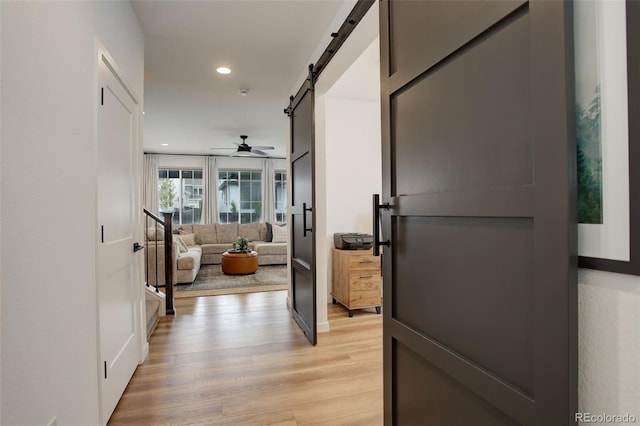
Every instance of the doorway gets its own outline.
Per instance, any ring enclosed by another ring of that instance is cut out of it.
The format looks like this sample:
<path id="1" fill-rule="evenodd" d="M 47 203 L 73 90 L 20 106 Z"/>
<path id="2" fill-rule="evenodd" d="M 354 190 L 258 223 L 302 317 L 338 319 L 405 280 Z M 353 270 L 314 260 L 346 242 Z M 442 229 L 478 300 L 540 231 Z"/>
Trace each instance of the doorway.
<path id="1" fill-rule="evenodd" d="M 358 232 L 368 234 L 372 233 L 371 194 L 381 192 L 380 66 L 378 28 L 378 5 L 376 2 L 370 9 L 321 74 L 316 84 L 316 193 L 318 209 L 317 218 L 318 235 L 316 249 L 318 297 L 318 332 L 329 331 L 327 304 L 331 302 L 331 291 L 333 234 L 339 232 Z"/>

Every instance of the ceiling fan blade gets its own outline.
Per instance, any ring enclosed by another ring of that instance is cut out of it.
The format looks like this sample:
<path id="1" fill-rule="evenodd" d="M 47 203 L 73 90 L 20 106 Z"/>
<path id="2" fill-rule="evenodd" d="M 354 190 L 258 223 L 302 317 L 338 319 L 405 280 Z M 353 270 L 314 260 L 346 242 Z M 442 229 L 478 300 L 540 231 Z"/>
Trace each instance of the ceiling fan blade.
<path id="1" fill-rule="evenodd" d="M 251 153 L 260 155 L 265 156 L 266 156 L 269 154 L 265 152 L 254 148 L 252 148 Z"/>
<path id="2" fill-rule="evenodd" d="M 237 149 L 236 151 L 235 151 L 229 155 L 229 157 L 233 157 L 237 155 L 238 153 Z"/>
<path id="3" fill-rule="evenodd" d="M 235 150 L 238 148 L 226 147 L 211 147 L 210 150 Z"/>
<path id="4" fill-rule="evenodd" d="M 271 150 L 276 149 L 272 146 L 252 146 L 253 151 L 254 150 L 256 149 L 263 150 Z"/>

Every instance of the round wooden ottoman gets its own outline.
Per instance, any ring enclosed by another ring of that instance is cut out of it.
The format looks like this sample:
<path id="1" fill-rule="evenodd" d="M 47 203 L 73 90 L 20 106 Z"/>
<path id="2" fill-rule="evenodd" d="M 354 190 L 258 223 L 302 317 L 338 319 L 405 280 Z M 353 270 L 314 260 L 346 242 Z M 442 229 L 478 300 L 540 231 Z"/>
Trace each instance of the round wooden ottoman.
<path id="1" fill-rule="evenodd" d="M 244 275 L 254 273 L 258 270 L 258 255 L 256 251 L 241 252 L 225 251 L 222 255 L 222 270 L 224 274 L 239 275 Z"/>

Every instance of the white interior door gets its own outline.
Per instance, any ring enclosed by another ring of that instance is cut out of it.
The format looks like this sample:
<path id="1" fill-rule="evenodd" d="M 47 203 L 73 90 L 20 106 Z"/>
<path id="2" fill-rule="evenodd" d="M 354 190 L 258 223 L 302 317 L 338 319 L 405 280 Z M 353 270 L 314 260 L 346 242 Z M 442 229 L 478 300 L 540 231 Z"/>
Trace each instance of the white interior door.
<path id="1" fill-rule="evenodd" d="M 136 189 L 138 163 L 136 154 L 138 142 L 138 103 L 119 78 L 106 57 L 101 56 L 99 66 L 100 102 L 98 106 L 98 249 L 98 275 L 99 345 L 101 369 L 101 410 L 103 424 L 107 422 L 132 375 L 139 361 L 139 332 L 140 311 L 136 308 L 139 297 L 139 267 L 133 249 L 137 210 Z"/>

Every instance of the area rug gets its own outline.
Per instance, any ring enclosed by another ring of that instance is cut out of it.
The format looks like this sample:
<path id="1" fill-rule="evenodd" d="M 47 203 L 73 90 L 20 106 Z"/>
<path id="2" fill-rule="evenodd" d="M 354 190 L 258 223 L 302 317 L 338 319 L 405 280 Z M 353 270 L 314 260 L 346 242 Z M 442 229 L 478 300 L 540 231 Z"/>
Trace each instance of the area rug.
<path id="1" fill-rule="evenodd" d="M 190 284 L 179 284 L 174 287 L 174 298 L 180 298 L 254 292 L 265 291 L 283 290 L 288 288 L 288 284 L 287 269 L 286 265 L 278 265 L 260 266 L 258 270 L 255 274 L 243 275 L 225 275 L 221 269 L 221 265 L 203 265 L 198 273 L 195 281 Z"/>

